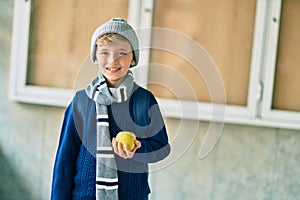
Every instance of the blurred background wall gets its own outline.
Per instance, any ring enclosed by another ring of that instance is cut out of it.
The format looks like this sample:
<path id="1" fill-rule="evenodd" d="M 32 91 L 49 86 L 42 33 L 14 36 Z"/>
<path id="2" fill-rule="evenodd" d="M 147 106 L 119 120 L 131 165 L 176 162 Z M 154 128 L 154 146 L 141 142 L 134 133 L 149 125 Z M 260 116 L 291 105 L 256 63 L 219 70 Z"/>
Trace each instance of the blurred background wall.
<path id="1" fill-rule="evenodd" d="M 169 166 L 151 173 L 151 186 L 152 192 L 151 199 L 177 200 L 188 199 L 205 199 L 212 200 L 231 199 L 250 199 L 295 200 L 300 198 L 300 131 L 275 128 L 269 128 L 241 125 L 225 124 L 221 138 L 211 154 L 203 160 L 198 159 L 198 151 L 209 123 L 201 122 L 198 134 L 191 145 L 181 157 Z M 0 119 L 0 199 L 49 199 L 53 164 L 59 137 L 60 128 L 63 116 L 64 108 L 33 105 L 13 102 L 8 99 L 11 39 L 12 34 L 13 0 L 0 0 L 0 7 Z M 171 138 L 180 121 L 176 119 L 166 119 L 168 129 Z M 187 127 L 184 132 L 190 132 Z M 186 121 L 188 123 L 195 123 L 192 121 Z"/>

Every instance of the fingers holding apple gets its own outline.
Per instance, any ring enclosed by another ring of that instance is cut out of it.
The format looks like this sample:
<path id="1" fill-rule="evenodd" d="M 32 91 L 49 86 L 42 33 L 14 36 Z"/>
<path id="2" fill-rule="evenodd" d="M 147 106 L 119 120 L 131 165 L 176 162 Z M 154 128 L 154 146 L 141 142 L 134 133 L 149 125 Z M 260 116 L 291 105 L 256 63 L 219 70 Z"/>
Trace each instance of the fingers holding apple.
<path id="1" fill-rule="evenodd" d="M 125 150 L 125 147 L 127 144 L 131 152 L 134 149 L 135 145 L 135 143 L 136 137 L 134 133 L 126 131 L 121 131 L 117 134 L 116 139 L 116 141 L 122 144 L 122 149 Z"/>
<path id="2" fill-rule="evenodd" d="M 130 158 L 132 158 L 134 155 L 136 150 L 141 147 L 141 142 L 137 140 L 136 141 L 136 137 L 134 133 L 126 131 L 122 131 L 117 134 L 116 138 L 113 138 L 112 145 L 113 143 L 114 152 L 121 157 L 125 159 Z"/>
<path id="3" fill-rule="evenodd" d="M 134 152 L 141 147 L 141 142 L 137 140 L 135 140 L 135 146 L 133 150 L 132 151 Z"/>

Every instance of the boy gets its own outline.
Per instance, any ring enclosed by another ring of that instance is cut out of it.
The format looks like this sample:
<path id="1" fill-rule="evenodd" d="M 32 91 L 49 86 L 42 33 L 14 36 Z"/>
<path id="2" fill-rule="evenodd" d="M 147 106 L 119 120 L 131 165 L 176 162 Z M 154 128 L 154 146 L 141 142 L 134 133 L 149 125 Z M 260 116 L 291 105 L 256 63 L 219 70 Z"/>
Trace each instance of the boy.
<path id="1" fill-rule="evenodd" d="M 149 91 L 137 85 L 134 81 L 130 68 L 138 64 L 139 58 L 138 39 L 134 30 L 125 20 L 118 18 L 113 18 L 96 29 L 91 39 L 91 59 L 100 69 L 99 75 L 89 84 L 85 90 L 78 91 L 66 110 L 54 167 L 51 198 L 59 200 L 78 199 L 140 200 L 147 199 L 150 192 L 148 181 L 148 163 L 156 162 L 165 158 L 171 152 L 166 131 L 162 117 L 154 97 Z M 136 136 L 134 149 L 130 150 L 128 146 L 116 141 L 115 137 L 121 131 L 133 132 Z"/>

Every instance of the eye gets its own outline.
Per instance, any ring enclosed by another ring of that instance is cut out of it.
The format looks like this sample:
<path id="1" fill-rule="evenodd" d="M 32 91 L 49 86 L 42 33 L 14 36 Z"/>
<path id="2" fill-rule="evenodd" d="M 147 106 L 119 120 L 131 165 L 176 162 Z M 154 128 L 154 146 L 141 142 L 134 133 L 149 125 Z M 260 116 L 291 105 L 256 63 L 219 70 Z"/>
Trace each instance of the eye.
<path id="1" fill-rule="evenodd" d="M 116 54 L 119 56 L 124 56 L 128 54 L 124 51 L 120 51 Z"/>
<path id="2" fill-rule="evenodd" d="M 109 55 L 109 52 L 105 51 L 101 51 L 100 54 L 100 55 L 105 56 Z"/>

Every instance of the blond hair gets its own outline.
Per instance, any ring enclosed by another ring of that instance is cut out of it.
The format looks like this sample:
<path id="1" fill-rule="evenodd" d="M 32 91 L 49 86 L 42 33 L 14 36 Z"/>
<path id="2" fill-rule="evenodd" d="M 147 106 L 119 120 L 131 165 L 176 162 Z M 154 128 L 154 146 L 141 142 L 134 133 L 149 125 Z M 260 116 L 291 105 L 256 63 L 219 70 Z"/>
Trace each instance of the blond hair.
<path id="1" fill-rule="evenodd" d="M 129 42 L 125 37 L 119 34 L 115 33 L 108 33 L 110 34 L 106 34 L 99 38 L 96 42 L 97 46 L 100 46 L 104 44 L 114 43 L 118 43 L 120 41 L 125 41 Z"/>

